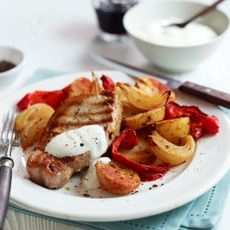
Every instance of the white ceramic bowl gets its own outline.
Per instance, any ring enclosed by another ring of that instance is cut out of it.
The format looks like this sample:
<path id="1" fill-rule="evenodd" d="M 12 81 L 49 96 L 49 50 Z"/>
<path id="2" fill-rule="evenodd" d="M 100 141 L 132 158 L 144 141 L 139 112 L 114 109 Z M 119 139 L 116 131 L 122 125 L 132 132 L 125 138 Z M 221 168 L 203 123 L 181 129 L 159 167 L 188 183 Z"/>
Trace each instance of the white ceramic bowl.
<path id="1" fill-rule="evenodd" d="M 24 66 L 25 61 L 25 57 L 23 53 L 23 52 L 18 49 L 12 47 L 4 46 L 0 46 L 0 61 L 4 60 L 7 61 L 12 62 L 16 66 L 11 69 L 7 71 L 1 72 L 0 73 L 0 81 L 7 80 L 5 81 L 12 80 L 12 78 L 13 78 L 18 76 L 22 70 Z"/>
<path id="2" fill-rule="evenodd" d="M 139 50 L 150 62 L 162 69 L 172 72 L 184 72 L 193 69 L 205 60 L 214 52 L 221 41 L 226 30 L 227 30 L 229 23 L 229 19 L 224 13 L 217 9 L 202 17 L 200 21 L 203 24 L 208 26 L 217 32 L 218 36 L 212 40 L 204 44 L 191 46 L 177 47 L 155 44 L 152 42 L 147 41 L 140 37 L 140 33 L 143 29 L 143 24 L 156 20 L 161 20 L 171 18 L 175 18 L 186 19 L 193 15 L 207 5 L 202 4 L 202 3 L 186 1 L 166 0 L 164 1 L 161 0 L 157 1 L 152 1 L 141 3 L 135 6 L 126 13 L 123 23 L 125 28 Z"/>

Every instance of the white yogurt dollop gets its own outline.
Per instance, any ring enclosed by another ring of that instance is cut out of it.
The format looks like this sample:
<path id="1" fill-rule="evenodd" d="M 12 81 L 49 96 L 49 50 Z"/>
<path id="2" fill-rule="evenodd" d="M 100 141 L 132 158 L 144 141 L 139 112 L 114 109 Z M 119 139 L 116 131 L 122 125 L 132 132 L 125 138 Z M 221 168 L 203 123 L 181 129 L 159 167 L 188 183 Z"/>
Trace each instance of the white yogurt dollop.
<path id="1" fill-rule="evenodd" d="M 203 44 L 211 40 L 216 37 L 217 37 L 217 33 L 211 28 L 207 26 L 197 22 L 192 22 L 184 28 L 180 28 L 175 26 L 165 26 L 172 23 L 179 22 L 183 21 L 180 19 L 167 19 L 163 20 L 150 22 L 146 24 L 140 29 L 136 32 L 138 36 L 147 41 L 160 45 L 172 46 L 176 47 L 191 46 L 196 45 Z"/>
<path id="2" fill-rule="evenodd" d="M 67 131 L 60 134 L 51 139 L 51 141 L 46 145 L 45 151 L 54 156 L 60 158 L 66 157 L 70 157 L 80 155 L 88 151 L 90 155 L 90 163 L 89 168 L 86 173 L 83 179 L 83 186 L 88 189 L 97 189 L 100 185 L 97 177 L 95 164 L 99 161 L 105 164 L 109 163 L 111 161 L 109 157 L 105 157 L 99 158 L 107 151 L 108 145 L 106 135 L 103 127 L 99 125 L 91 125 L 87 126 L 84 126 L 80 128 Z"/>
<path id="3" fill-rule="evenodd" d="M 96 172 L 96 168 L 95 166 L 98 161 L 102 162 L 103 164 L 107 164 L 111 162 L 110 158 L 106 157 L 102 157 L 90 163 L 89 169 L 87 171 L 85 175 L 82 180 L 83 182 L 83 186 L 87 189 L 96 189 L 100 187 L 100 183 L 99 183 Z"/>
<path id="4" fill-rule="evenodd" d="M 106 135 L 103 127 L 99 125 L 87 125 L 89 126 L 84 126 L 80 128 L 66 131 L 52 138 L 50 142 L 46 145 L 45 151 L 54 156 L 59 158 L 76 156 L 89 151 L 91 160 L 95 160 L 105 153 L 108 147 Z"/>

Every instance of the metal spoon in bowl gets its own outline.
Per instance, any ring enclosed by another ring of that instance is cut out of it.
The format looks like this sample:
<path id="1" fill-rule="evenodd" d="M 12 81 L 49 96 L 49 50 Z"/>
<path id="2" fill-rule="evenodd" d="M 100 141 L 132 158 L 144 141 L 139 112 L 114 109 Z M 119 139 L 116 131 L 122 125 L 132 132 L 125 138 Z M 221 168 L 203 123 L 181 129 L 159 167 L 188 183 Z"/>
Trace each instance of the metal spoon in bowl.
<path id="1" fill-rule="evenodd" d="M 225 0 L 219 0 L 215 2 L 212 5 L 208 6 L 200 11 L 198 13 L 184 21 L 185 22 L 177 23 L 173 23 L 166 25 L 166 27 L 170 27 L 173 26 L 177 27 L 182 28 L 186 27 L 188 24 L 199 17 L 200 17 L 211 11 L 219 4 Z"/>

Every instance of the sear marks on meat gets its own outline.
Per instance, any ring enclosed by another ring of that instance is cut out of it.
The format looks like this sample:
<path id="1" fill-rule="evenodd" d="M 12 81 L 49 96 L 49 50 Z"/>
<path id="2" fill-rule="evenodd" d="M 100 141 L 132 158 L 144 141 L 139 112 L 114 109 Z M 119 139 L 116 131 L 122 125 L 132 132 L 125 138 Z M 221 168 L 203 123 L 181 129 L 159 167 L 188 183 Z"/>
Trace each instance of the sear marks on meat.
<path id="1" fill-rule="evenodd" d="M 37 150 L 33 152 L 33 153 L 29 158 L 27 162 L 27 170 L 29 174 L 31 179 L 35 182 L 49 188 L 58 188 L 64 185 L 69 179 L 72 176 L 73 172 L 73 168 L 69 167 L 66 163 L 64 163 L 60 160 L 50 155 L 39 150 Z"/>
<path id="2" fill-rule="evenodd" d="M 52 116 L 49 121 L 40 141 L 35 149 L 30 156 L 27 162 L 27 170 L 31 179 L 35 182 L 48 188 L 59 188 L 69 181 L 74 172 L 79 172 L 89 166 L 90 158 L 90 153 L 88 152 L 82 154 L 75 157 L 56 158 L 56 157 L 50 155 L 44 151 L 46 146 L 51 139 L 55 136 L 69 130 L 82 127 L 83 126 L 96 124 L 104 127 L 109 145 L 119 134 L 122 117 L 122 106 L 117 96 L 113 93 L 107 93 L 103 92 L 98 95 L 81 95 L 69 98 L 62 103 Z"/>

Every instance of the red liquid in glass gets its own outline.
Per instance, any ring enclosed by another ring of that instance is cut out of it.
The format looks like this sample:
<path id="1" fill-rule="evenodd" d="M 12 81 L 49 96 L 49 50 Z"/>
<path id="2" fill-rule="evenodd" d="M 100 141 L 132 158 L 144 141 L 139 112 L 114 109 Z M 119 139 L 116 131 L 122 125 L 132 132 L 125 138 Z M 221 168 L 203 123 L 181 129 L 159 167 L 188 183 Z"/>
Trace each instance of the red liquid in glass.
<path id="1" fill-rule="evenodd" d="M 103 4 L 102 2 L 101 6 L 96 9 L 96 13 L 97 15 L 100 28 L 105 32 L 112 34 L 121 34 L 119 35 L 126 34 L 126 33 L 125 29 L 123 25 L 123 17 L 124 15 L 130 7 L 131 7 L 136 3 L 134 0 L 133 2 L 125 5 L 119 4 Z"/>

